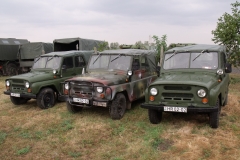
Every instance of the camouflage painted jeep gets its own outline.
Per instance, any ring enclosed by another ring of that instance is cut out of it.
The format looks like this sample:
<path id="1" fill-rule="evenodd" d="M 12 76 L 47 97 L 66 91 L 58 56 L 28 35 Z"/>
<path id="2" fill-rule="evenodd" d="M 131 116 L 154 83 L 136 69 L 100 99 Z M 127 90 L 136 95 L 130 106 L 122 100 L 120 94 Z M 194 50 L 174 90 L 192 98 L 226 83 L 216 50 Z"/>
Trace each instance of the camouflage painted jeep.
<path id="1" fill-rule="evenodd" d="M 219 115 L 221 110 L 221 106 L 225 106 L 227 104 L 228 94 L 228 88 L 230 81 L 229 74 L 231 71 L 231 65 L 227 63 L 225 47 L 217 45 L 191 45 L 189 46 L 173 48 L 165 52 L 161 69 L 160 77 L 151 84 L 146 91 L 145 96 L 145 103 L 141 104 L 141 107 L 148 109 L 148 114 L 150 122 L 154 124 L 160 123 L 162 119 L 162 112 L 174 112 L 187 113 L 191 112 L 200 113 L 208 113 L 210 126 L 216 129 L 219 125 Z"/>
<path id="2" fill-rule="evenodd" d="M 52 52 L 41 56 L 35 59 L 34 63 L 30 72 L 23 74 L 11 77 L 6 79 L 5 84 L 6 82 L 6 91 L 4 91 L 4 94 L 9 95 L 11 100 L 13 104 L 18 105 L 26 103 L 29 99 L 37 99 L 37 104 L 40 108 L 45 109 L 49 108 L 54 106 L 56 98 L 63 101 L 65 96 L 62 95 L 63 88 L 60 83 L 69 78 L 82 73 L 82 69 L 86 66 L 89 59 L 93 51 L 68 51 L 64 52 Z"/>
<path id="3" fill-rule="evenodd" d="M 140 98 L 144 98 L 144 92 L 150 83 L 157 78 L 156 68 L 156 52 L 148 50 L 130 49 L 120 49 L 118 50 L 108 50 L 98 53 L 93 54 L 88 64 L 87 69 L 87 73 L 78 76 L 70 79 L 66 80 L 64 85 L 65 91 L 64 91 L 68 98 L 66 104 L 69 111 L 74 113 L 81 110 L 85 107 L 99 106 L 100 107 L 108 107 L 110 115 L 112 119 L 121 119 L 123 116 L 126 110 L 131 108 L 131 102 Z"/>

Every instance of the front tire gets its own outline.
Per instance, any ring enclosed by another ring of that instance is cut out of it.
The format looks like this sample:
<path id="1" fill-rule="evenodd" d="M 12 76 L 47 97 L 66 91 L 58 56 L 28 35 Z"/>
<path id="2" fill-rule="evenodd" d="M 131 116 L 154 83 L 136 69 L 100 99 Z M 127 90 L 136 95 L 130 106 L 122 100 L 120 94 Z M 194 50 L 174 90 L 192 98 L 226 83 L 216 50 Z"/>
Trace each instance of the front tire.
<path id="1" fill-rule="evenodd" d="M 47 109 L 53 107 L 55 104 L 56 99 L 54 91 L 50 88 L 45 88 L 41 90 L 37 97 L 37 105 L 42 109 Z"/>
<path id="2" fill-rule="evenodd" d="M 14 97 L 10 96 L 10 98 L 11 102 L 15 105 L 19 105 L 27 103 L 28 99 L 20 97 Z"/>
<path id="3" fill-rule="evenodd" d="M 126 96 L 125 98 L 124 94 L 120 93 L 118 93 L 112 102 L 111 106 L 109 107 L 109 111 L 110 115 L 113 120 L 118 120 L 122 118 L 125 113 L 126 109 Z"/>
<path id="4" fill-rule="evenodd" d="M 216 107 L 219 109 L 215 112 L 211 112 L 209 115 L 209 123 L 212 128 L 218 128 L 219 124 L 219 120 L 221 109 L 219 98 L 218 100 L 217 98 Z"/>
<path id="5" fill-rule="evenodd" d="M 76 113 L 82 110 L 84 108 L 82 107 L 75 106 L 70 104 L 69 101 L 66 101 L 66 105 L 69 112 L 74 113 Z"/>
<path id="6" fill-rule="evenodd" d="M 156 111 L 158 110 L 148 109 L 148 113 L 149 119 L 152 124 L 157 124 L 161 122 L 162 120 L 162 112 Z"/>

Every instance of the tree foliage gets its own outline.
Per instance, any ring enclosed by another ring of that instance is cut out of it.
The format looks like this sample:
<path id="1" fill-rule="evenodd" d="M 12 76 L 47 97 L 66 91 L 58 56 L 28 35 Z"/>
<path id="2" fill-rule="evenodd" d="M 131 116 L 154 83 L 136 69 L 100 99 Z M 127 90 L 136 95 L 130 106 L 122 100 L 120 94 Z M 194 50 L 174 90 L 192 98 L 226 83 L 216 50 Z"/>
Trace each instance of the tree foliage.
<path id="1" fill-rule="evenodd" d="M 114 42 L 110 43 L 110 49 L 119 49 L 119 43 L 117 42 Z"/>
<path id="2" fill-rule="evenodd" d="M 107 41 L 105 41 L 103 42 L 98 44 L 97 50 L 101 52 L 101 51 L 108 50 L 109 49 L 109 45 Z"/>
<path id="3" fill-rule="evenodd" d="M 218 20 L 216 29 L 212 31 L 212 33 L 214 36 L 215 37 L 211 39 L 215 42 L 214 43 L 221 45 L 225 45 L 228 53 L 229 53 L 228 61 L 234 65 L 235 66 L 239 65 L 240 59 L 240 52 L 239 48 L 240 44 L 240 12 L 239 10 L 240 4 L 237 0 L 236 2 L 231 4 L 232 8 L 232 14 L 226 13 L 223 14 Z"/>
<path id="4" fill-rule="evenodd" d="M 167 39 L 167 35 L 163 35 L 159 40 L 159 37 L 155 35 L 152 37 L 154 39 L 157 52 L 157 58 L 159 61 L 160 57 L 161 49 L 163 46 L 163 52 L 167 50 L 167 42 L 166 44 Z"/>

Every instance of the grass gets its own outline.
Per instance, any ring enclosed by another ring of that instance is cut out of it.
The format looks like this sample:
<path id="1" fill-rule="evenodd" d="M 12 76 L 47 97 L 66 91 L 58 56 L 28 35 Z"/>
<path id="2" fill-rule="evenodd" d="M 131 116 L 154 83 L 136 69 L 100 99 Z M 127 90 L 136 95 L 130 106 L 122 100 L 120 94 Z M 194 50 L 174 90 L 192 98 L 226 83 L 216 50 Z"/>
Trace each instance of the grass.
<path id="1" fill-rule="evenodd" d="M 171 115 L 173 114 L 163 113 L 163 120 L 160 124 L 154 125 L 150 123 L 148 119 L 147 110 L 141 108 L 140 105 L 143 101 L 133 102 L 132 109 L 127 111 L 122 120 L 111 120 L 107 108 L 96 108 L 84 109 L 81 113 L 73 114 L 69 113 L 64 103 L 58 103 L 52 108 L 46 110 L 42 110 L 37 107 L 35 100 L 30 100 L 27 104 L 16 106 L 12 104 L 8 96 L 2 94 L 5 89 L 4 79 L 7 77 L 0 77 L 0 121 L 0 156 L 2 160 L 19 159 L 79 159 L 83 160 L 92 159 L 100 160 L 104 159 L 111 160 L 141 160 L 158 159 L 169 160 L 194 159 L 198 160 L 215 159 L 234 159 L 238 160 L 240 155 L 240 76 L 232 74 L 229 92 L 229 102 L 227 106 L 223 107 L 220 119 L 220 125 L 218 129 L 213 129 L 208 126 L 208 115 L 185 114 Z"/>

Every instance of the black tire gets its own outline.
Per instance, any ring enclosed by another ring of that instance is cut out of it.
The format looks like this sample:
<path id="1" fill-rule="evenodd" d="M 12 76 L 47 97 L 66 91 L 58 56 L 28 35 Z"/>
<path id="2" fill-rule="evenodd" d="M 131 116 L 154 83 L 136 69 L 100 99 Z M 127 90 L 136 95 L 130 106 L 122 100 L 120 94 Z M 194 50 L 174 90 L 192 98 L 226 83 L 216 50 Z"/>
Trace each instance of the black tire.
<path id="1" fill-rule="evenodd" d="M 66 105 L 69 112 L 74 113 L 76 113 L 82 110 L 84 108 L 82 107 L 72 105 L 67 101 L 66 100 Z"/>
<path id="2" fill-rule="evenodd" d="M 216 107 L 219 109 L 215 112 L 211 112 L 209 115 L 209 123 L 212 128 L 218 128 L 219 124 L 219 120 L 221 109 L 219 98 L 218 100 L 217 98 Z"/>
<path id="3" fill-rule="evenodd" d="M 11 102 L 15 105 L 19 105 L 27 103 L 28 100 L 30 100 L 25 98 L 19 97 L 14 97 L 10 96 L 10 98 Z"/>
<path id="4" fill-rule="evenodd" d="M 156 111 L 158 110 L 148 109 L 148 113 L 149 119 L 152 124 L 157 124 L 161 122 L 162 120 L 162 112 Z"/>
<path id="5" fill-rule="evenodd" d="M 56 99 L 54 91 L 50 88 L 45 88 L 41 90 L 37 97 L 37 105 L 42 109 L 47 109 L 53 107 L 55 104 Z"/>
<path id="6" fill-rule="evenodd" d="M 125 113 L 127 105 L 126 104 L 126 96 L 125 98 L 124 94 L 120 93 L 118 93 L 115 97 L 113 101 L 112 102 L 111 106 L 109 107 L 109 111 L 110 115 L 113 120 L 118 120 L 122 118 Z"/>
<path id="7" fill-rule="evenodd" d="M 8 76 L 17 75 L 18 73 L 18 69 L 17 65 L 14 64 L 14 63 L 10 63 L 7 65 L 6 72 Z"/>

